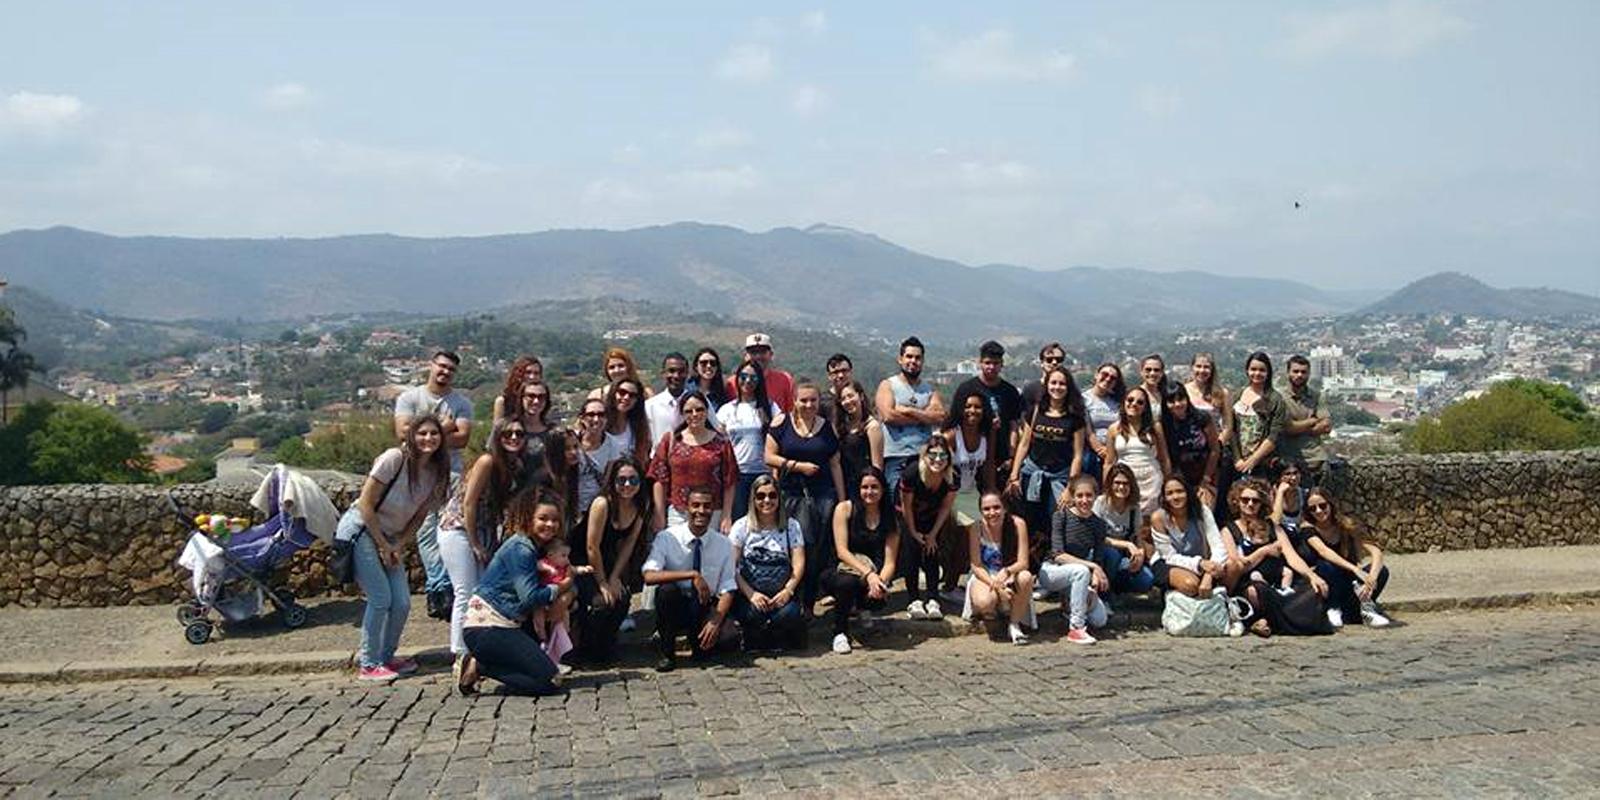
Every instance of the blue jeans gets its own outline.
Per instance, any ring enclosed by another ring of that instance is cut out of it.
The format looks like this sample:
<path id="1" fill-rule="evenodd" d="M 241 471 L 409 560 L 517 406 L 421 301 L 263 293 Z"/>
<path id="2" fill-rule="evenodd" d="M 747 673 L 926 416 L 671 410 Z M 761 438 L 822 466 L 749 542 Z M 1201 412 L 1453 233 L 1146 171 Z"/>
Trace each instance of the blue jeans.
<path id="1" fill-rule="evenodd" d="M 418 530 L 416 538 L 420 560 L 425 572 L 424 592 L 429 593 L 450 588 L 451 583 L 437 544 L 437 536 L 442 508 L 429 514 L 424 520 Z M 461 478 L 461 475 L 452 473 L 449 497 L 453 495 Z"/>
<path id="2" fill-rule="evenodd" d="M 775 648 L 796 648 L 803 643 L 806 625 L 800 600 L 795 599 L 774 611 L 764 612 L 757 609 L 741 595 L 737 599 L 736 612 L 743 626 L 745 648 L 752 650 Z"/>
<path id="3" fill-rule="evenodd" d="M 884 456 L 884 472 L 887 483 L 883 502 L 890 505 L 898 504 L 896 493 L 902 470 L 907 462 L 914 461 L 918 456 L 913 455 L 909 456 Z M 851 491 L 859 491 L 857 487 Z"/>
<path id="4" fill-rule="evenodd" d="M 404 566 L 388 567 L 380 562 L 376 546 L 371 535 L 364 531 L 354 542 L 354 569 L 356 581 L 368 599 L 363 617 L 359 661 L 361 667 L 373 667 L 386 664 L 393 659 L 410 610 L 409 586 Z"/>
<path id="5" fill-rule="evenodd" d="M 1106 543 L 1099 548 L 1096 559 L 1106 573 L 1113 593 L 1123 593 L 1127 592 L 1142 593 L 1154 586 L 1154 576 L 1148 565 L 1142 565 L 1138 571 L 1127 571 L 1122 569 L 1121 562 L 1127 556 L 1124 552 Z"/>

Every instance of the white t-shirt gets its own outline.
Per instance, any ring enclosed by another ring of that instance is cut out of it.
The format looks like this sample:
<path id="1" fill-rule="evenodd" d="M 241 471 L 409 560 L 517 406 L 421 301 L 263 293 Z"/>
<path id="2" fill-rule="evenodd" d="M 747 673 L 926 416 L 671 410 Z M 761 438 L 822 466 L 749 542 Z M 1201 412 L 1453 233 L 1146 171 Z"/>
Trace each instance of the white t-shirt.
<path id="1" fill-rule="evenodd" d="M 722 429 L 729 437 L 732 443 L 736 460 L 741 474 L 755 474 L 769 471 L 764 462 L 766 431 L 753 403 L 740 401 L 726 403 L 718 409 L 717 416 Z M 770 417 L 776 417 L 782 412 L 776 404 L 772 404 Z"/>
<path id="2" fill-rule="evenodd" d="M 377 509 L 378 522 L 384 533 L 392 538 L 401 534 L 420 506 L 430 499 L 438 481 L 437 476 L 430 470 L 424 469 L 418 474 L 415 488 L 411 486 L 405 471 L 405 458 L 400 448 L 391 448 L 380 455 L 374 462 L 368 475 L 380 483 L 380 496 L 384 499 Z M 392 484 L 385 495 L 381 486 Z"/>
<path id="3" fill-rule="evenodd" d="M 1107 524 L 1107 536 L 1133 542 L 1145 516 L 1138 504 L 1132 504 L 1130 509 L 1119 512 L 1112 510 L 1106 495 L 1099 495 L 1095 499 L 1091 510 Z"/>
<path id="4" fill-rule="evenodd" d="M 453 390 L 443 396 L 437 396 L 428 391 L 427 384 L 409 388 L 397 398 L 394 413 L 395 418 L 412 418 L 432 414 L 448 427 L 457 419 L 471 421 L 473 410 L 472 402 L 464 395 Z M 452 472 L 459 475 L 464 470 L 461 449 L 449 448 Z"/>
<path id="5" fill-rule="evenodd" d="M 748 515 L 736 521 L 730 530 L 729 539 L 739 553 L 746 556 L 753 551 L 760 550 L 780 555 L 784 560 L 788 560 L 792 550 L 804 548 L 804 538 L 799 522 L 792 518 L 788 520 L 786 530 L 771 529 L 751 530 L 751 526 L 755 524 L 753 516 Z"/>
<path id="6" fill-rule="evenodd" d="M 618 458 L 631 454 L 631 450 L 609 436 L 603 436 L 599 447 L 592 451 L 586 451 L 579 445 L 578 466 L 578 492 L 579 514 L 587 512 L 594 498 L 600 493 L 601 487 L 599 482 L 610 463 Z"/>
<path id="7" fill-rule="evenodd" d="M 644 401 L 644 411 L 650 427 L 652 448 L 659 443 L 664 435 L 675 430 L 681 419 L 678 408 L 678 399 L 664 389 Z"/>

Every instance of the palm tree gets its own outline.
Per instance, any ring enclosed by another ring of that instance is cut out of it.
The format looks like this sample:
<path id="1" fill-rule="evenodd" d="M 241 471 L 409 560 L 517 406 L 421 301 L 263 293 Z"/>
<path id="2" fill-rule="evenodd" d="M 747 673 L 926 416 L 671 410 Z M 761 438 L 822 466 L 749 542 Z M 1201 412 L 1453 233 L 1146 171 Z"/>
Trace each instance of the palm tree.
<path id="1" fill-rule="evenodd" d="M 20 343 L 26 339 L 26 331 L 16 323 L 9 313 L 0 313 L 0 344 L 5 345 L 5 350 L 0 355 L 0 425 L 4 425 L 9 419 L 9 391 L 26 388 L 32 373 L 40 371 L 33 356 L 20 348 Z"/>

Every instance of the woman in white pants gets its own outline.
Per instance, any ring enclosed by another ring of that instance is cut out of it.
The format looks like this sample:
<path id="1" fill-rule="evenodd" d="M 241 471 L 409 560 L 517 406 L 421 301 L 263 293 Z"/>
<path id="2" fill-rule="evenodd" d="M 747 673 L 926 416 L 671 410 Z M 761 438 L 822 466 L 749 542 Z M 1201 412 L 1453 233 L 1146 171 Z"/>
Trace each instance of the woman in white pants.
<path id="1" fill-rule="evenodd" d="M 473 592 L 498 543 L 501 514 L 523 475 L 524 445 L 527 434 L 521 421 L 507 419 L 490 432 L 492 447 L 473 463 L 442 514 L 438 539 L 441 558 L 454 588 L 454 601 L 450 621 L 450 646 L 452 654 L 459 660 L 466 651 L 462 627 Z"/>

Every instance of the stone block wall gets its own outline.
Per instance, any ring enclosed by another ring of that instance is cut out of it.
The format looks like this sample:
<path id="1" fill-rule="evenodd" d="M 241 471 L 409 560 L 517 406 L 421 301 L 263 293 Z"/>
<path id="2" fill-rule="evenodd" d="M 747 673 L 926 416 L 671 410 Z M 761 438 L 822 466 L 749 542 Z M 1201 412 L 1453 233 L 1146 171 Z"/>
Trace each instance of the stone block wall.
<path id="1" fill-rule="evenodd" d="M 175 564 L 190 526 L 170 509 L 166 499 L 169 492 L 185 512 L 251 516 L 248 500 L 255 485 L 216 482 L 170 487 L 142 485 L 91 485 L 0 487 L 0 606 L 92 606 L 169 603 L 188 596 L 187 573 Z M 1377 542 L 1392 552 L 1522 547 L 1569 544 L 1600 544 L 1600 506 L 1591 501 L 1600 495 L 1600 449 L 1568 452 L 1383 456 L 1359 457 L 1330 471 L 1328 482 L 1349 512 L 1368 524 Z M 295 556 L 282 577 L 300 598 L 339 592 L 326 573 L 327 548 L 318 545 Z M 316 477 L 339 507 L 345 508 L 359 491 L 359 476 L 320 472 Z M 420 589 L 422 575 L 413 549 L 411 556 L 412 586 Z"/>

